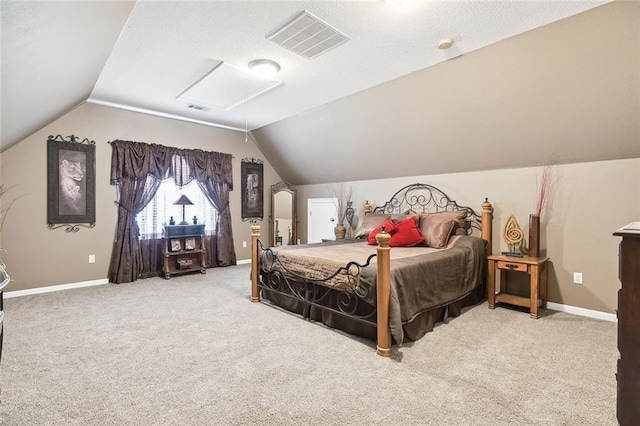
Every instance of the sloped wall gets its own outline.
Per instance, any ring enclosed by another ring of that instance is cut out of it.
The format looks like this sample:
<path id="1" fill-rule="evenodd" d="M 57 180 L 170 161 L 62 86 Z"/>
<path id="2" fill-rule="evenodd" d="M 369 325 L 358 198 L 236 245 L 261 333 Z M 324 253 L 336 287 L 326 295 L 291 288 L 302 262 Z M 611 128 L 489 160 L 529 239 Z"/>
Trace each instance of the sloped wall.
<path id="1" fill-rule="evenodd" d="M 264 127 L 254 132 L 258 146 L 284 179 L 296 184 L 308 184 L 535 166 L 554 159 L 561 164 L 640 157 L 640 2 L 616 1 L 502 41 Z"/>

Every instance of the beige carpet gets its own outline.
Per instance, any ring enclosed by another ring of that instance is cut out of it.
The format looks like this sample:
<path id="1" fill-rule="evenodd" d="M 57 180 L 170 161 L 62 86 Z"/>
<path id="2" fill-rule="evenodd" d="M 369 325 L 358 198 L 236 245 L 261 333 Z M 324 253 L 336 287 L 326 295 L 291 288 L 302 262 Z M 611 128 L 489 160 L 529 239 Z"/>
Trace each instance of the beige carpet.
<path id="1" fill-rule="evenodd" d="M 250 304 L 249 266 L 241 266 L 208 270 L 207 274 L 143 280 L 131 284 L 111 285 L 5 299 L 5 343 L 0 370 L 0 422 L 4 425 L 134 425 L 292 424 L 357 425 L 386 424 L 419 425 L 615 425 L 616 324 L 548 311 L 538 320 L 531 320 L 528 314 L 500 307 L 491 312 L 483 303 L 436 329 L 417 342 L 396 349 L 393 360 L 376 356 L 372 342 L 364 342 L 263 304 Z"/>

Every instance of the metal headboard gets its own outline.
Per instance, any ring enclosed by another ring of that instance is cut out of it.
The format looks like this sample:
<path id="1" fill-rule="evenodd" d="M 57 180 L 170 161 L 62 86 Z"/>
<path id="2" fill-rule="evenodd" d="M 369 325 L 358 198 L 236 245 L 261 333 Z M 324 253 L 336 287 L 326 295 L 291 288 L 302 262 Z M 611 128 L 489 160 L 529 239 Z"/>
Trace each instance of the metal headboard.
<path id="1" fill-rule="evenodd" d="M 371 214 L 389 214 L 434 213 L 452 211 L 467 211 L 467 215 L 465 219 L 468 224 L 468 234 L 474 228 L 481 231 L 481 217 L 475 210 L 470 207 L 460 205 L 441 190 L 431 185 L 426 184 L 416 183 L 404 187 L 399 190 L 384 204 L 373 209 Z"/>

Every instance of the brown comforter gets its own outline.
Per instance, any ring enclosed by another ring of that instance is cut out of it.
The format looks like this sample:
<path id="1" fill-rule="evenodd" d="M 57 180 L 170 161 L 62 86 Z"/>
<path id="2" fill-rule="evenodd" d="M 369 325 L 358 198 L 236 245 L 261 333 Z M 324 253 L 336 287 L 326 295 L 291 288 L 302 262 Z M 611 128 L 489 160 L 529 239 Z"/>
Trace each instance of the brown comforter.
<path id="1" fill-rule="evenodd" d="M 483 282 L 485 261 L 484 244 L 480 238 L 467 236 L 457 236 L 452 238 L 448 246 L 442 249 L 436 249 L 425 247 L 391 248 L 391 271 L 390 324 L 392 335 L 397 344 L 401 344 L 404 339 L 403 325 L 409 323 L 417 316 L 423 313 L 461 299 L 473 292 Z M 376 246 L 370 246 L 365 242 L 354 242 L 349 244 L 292 246 L 277 250 L 284 261 L 292 261 L 292 268 L 312 268 L 318 276 L 327 271 L 333 272 L 350 261 L 365 263 L 368 255 L 376 252 Z M 377 271 L 374 257 L 371 265 L 363 269 L 359 277 L 360 282 L 351 285 L 369 284 L 375 289 Z M 376 302 L 375 290 L 368 294 L 366 301 L 374 307 Z M 323 251 L 321 262 L 317 260 Z M 324 266 L 316 269 L 315 264 Z M 302 274 L 310 274 L 308 269 Z"/>

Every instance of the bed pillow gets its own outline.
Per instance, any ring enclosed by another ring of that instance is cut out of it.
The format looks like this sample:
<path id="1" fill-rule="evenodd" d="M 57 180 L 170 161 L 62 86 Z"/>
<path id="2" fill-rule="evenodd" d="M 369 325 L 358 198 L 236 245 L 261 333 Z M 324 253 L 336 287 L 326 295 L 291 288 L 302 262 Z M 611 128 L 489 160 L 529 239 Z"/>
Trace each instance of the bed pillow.
<path id="1" fill-rule="evenodd" d="M 403 220 L 407 219 L 411 217 L 416 217 L 417 219 L 418 215 L 415 213 L 405 213 L 401 214 L 393 214 L 391 215 L 391 219 L 395 222 L 393 223 L 397 223 Z"/>
<path id="2" fill-rule="evenodd" d="M 410 247 L 423 244 L 425 240 L 424 236 L 422 235 L 418 226 L 418 220 L 417 216 L 411 216 L 395 224 L 395 231 L 392 235 L 389 243 L 390 247 Z"/>
<path id="3" fill-rule="evenodd" d="M 454 212 L 444 212 L 439 214 L 449 215 L 454 218 L 455 218 L 456 222 L 452 231 L 452 235 L 467 235 L 468 230 L 470 226 L 470 222 L 466 220 L 468 213 L 467 211 L 458 211 Z"/>
<path id="4" fill-rule="evenodd" d="M 424 237 L 427 245 L 434 248 L 441 248 L 447 245 L 450 236 L 455 226 L 461 226 L 464 230 L 464 219 L 467 215 L 467 211 L 460 211 L 458 212 L 445 212 L 430 214 L 422 217 L 419 227 L 421 233 Z"/>
<path id="5" fill-rule="evenodd" d="M 389 214 L 367 214 L 364 218 L 355 235 L 355 238 L 367 238 L 373 229 L 383 224 L 387 220 L 392 216 Z"/>
<path id="6" fill-rule="evenodd" d="M 377 245 L 376 235 L 382 231 L 382 226 L 384 226 L 386 232 L 393 236 L 396 231 L 396 226 L 390 218 L 382 224 L 373 229 L 368 235 L 367 240 L 369 245 Z"/>

